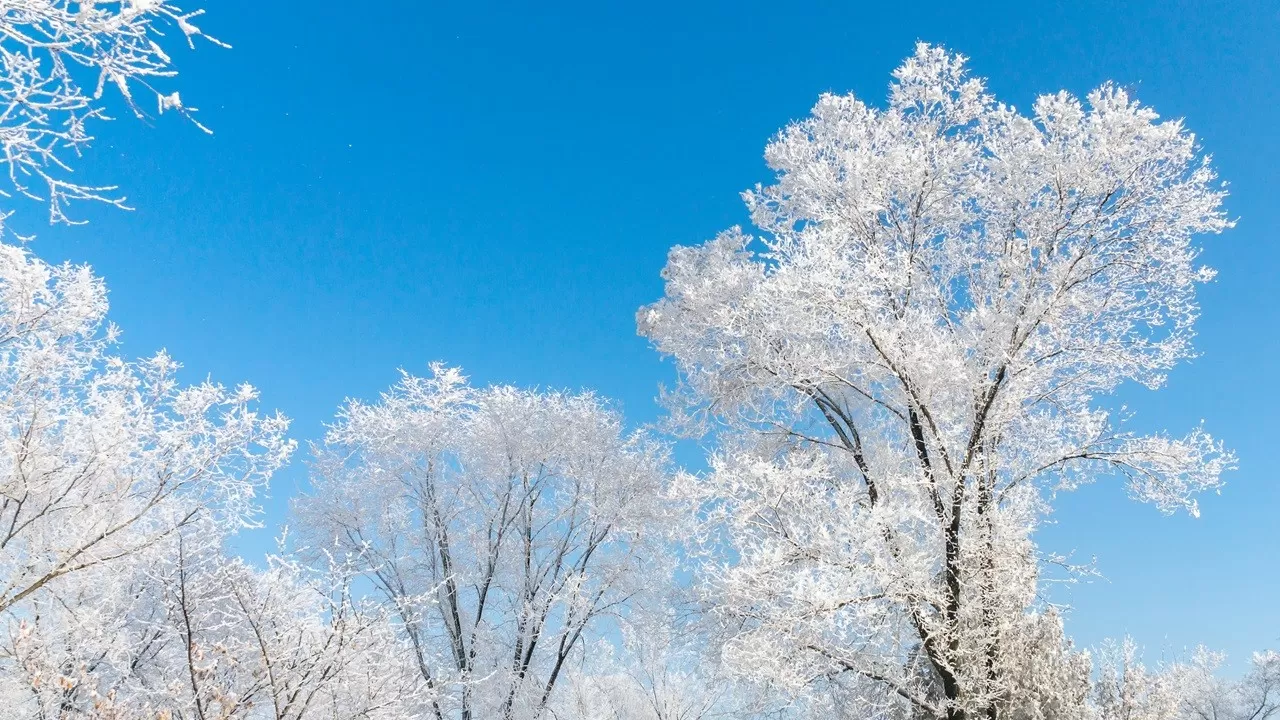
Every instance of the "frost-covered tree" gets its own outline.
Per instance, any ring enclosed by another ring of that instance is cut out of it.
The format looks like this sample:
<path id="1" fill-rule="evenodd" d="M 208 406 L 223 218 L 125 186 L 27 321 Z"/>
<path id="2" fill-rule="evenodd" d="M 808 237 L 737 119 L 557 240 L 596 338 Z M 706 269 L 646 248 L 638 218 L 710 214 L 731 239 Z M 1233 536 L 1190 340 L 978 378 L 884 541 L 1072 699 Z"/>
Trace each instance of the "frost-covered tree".
<path id="1" fill-rule="evenodd" d="M 1170 673 L 1179 689 L 1181 718 L 1188 720 L 1269 720 L 1280 717 L 1280 653 L 1269 651 L 1253 653 L 1248 671 L 1240 679 L 1224 679 L 1217 673 L 1226 656 L 1198 647 L 1190 662 L 1176 665 Z"/>
<path id="2" fill-rule="evenodd" d="M 223 560 L 201 578 L 206 595 L 192 604 L 205 620 L 203 634 L 196 636 L 205 657 L 189 655 L 185 676 L 192 692 L 179 695 L 201 716 L 219 717 L 223 697 L 237 698 L 240 717 L 279 720 L 350 720 L 380 718 L 387 720 L 425 716 L 433 696 L 413 664 L 411 650 L 398 634 L 386 608 L 352 589 L 355 576 L 343 563 L 330 562 L 317 568 L 304 565 L 292 556 L 271 556 L 266 570 L 258 570 L 238 560 Z M 231 682 L 219 683 L 219 669 Z M 181 585 L 170 581 L 169 588 Z"/>
<path id="3" fill-rule="evenodd" d="M 0 695 L 18 716 L 36 718 L 185 718 L 263 720 L 340 720 L 421 718 L 432 696 L 419 677 L 408 650 L 382 607 L 357 596 L 342 565 L 313 570 L 288 557 L 272 556 L 263 570 L 223 555 L 216 528 L 205 525 L 199 534 L 179 534 L 145 556 L 145 562 L 130 562 L 76 586 L 77 594 L 41 595 L 0 644 Z"/>
<path id="4" fill-rule="evenodd" d="M 20 246 L 0 244 L 0 469 L 0 618 L 7 640 L 0 649 L 1 704 L 18 708 L 20 698 L 38 702 L 40 693 L 65 683 L 70 689 L 88 666 L 133 652 L 129 638 L 95 630 L 128 617 L 140 590 L 138 569 L 162 566 L 172 555 L 173 543 L 185 534 L 208 537 L 256 522 L 256 496 L 293 449 L 283 416 L 260 414 L 254 407 L 256 393 L 249 385 L 230 390 L 210 382 L 184 387 L 175 380 L 176 364 L 164 354 L 134 362 L 114 355 L 117 331 L 103 322 L 107 308 L 104 284 L 85 267 L 48 265 Z M 39 667 L 44 662 L 50 669 L 22 690 L 20 667 Z"/>
<path id="5" fill-rule="evenodd" d="M 1170 673 L 1149 670 L 1141 661 L 1138 647 L 1132 639 L 1127 638 L 1120 642 L 1108 641 L 1099 651 L 1099 668 L 1092 694 L 1093 704 L 1100 720 L 1174 720 L 1179 717 L 1180 695 L 1197 694 L 1202 689 L 1176 683 Z"/>
<path id="6" fill-rule="evenodd" d="M 1151 670 L 1143 664 L 1137 645 L 1127 637 L 1123 642 L 1108 642 L 1100 652 L 1100 667 L 1093 692 L 1093 705 L 1100 720 L 1266 720 L 1280 716 L 1280 654 L 1268 651 L 1253 654 L 1248 672 L 1241 677 L 1229 679 L 1220 676 L 1219 671 L 1225 656 L 1202 647 L 1195 649 L 1189 660 L 1165 663 Z"/>
<path id="7" fill-rule="evenodd" d="M 208 381 L 187 387 L 175 381 L 176 364 L 165 354 L 132 363 L 112 354 L 118 331 L 105 323 L 106 299 L 104 284 L 84 266 L 50 266 L 19 246 L 0 244 L 0 483 L 0 613 L 21 613 L 22 603 L 41 591 L 53 593 L 72 575 L 108 566 L 143 551 L 202 517 L 227 528 L 255 523 L 257 495 L 294 447 L 285 437 L 288 421 L 278 414 L 261 414 L 253 407 L 257 392 L 247 384 L 231 390 Z"/>
<path id="8" fill-rule="evenodd" d="M 1063 92 L 1039 97 L 1028 116 L 995 101 L 958 56 L 924 44 L 894 74 L 887 107 L 872 107 L 851 96 L 823 95 L 810 118 L 787 127 L 766 148 L 777 182 L 744 194 L 759 236 L 734 229 L 701 246 L 674 248 L 664 271 L 666 297 L 638 313 L 639 330 L 677 363 L 683 382 L 671 401 L 693 430 L 716 429 L 710 471 L 681 481 L 677 490 L 700 508 L 692 546 L 702 553 L 701 581 L 730 634 L 724 656 L 741 674 L 797 690 L 827 683 L 864 717 L 882 713 L 944 718 L 1048 717 L 1042 707 L 1025 707 L 1018 688 L 1037 687 L 1035 704 L 1068 705 L 1085 696 L 1080 663 L 1061 639 L 1046 645 L 1025 638 L 1062 636 L 1027 623 L 1057 621 L 1035 609 L 1040 560 L 1032 536 L 1054 493 L 1105 476 L 1122 477 L 1132 495 L 1165 511 L 1197 513 L 1195 494 L 1216 488 L 1234 458 L 1200 428 L 1182 436 L 1136 434 L 1105 408 L 1105 396 L 1126 381 L 1159 388 L 1169 368 L 1190 355 L 1196 286 L 1213 276 L 1198 264 L 1194 237 L 1230 227 L 1220 208 L 1225 192 L 1180 121 L 1161 121 L 1119 87 L 1105 84 L 1082 100 Z M 1060 647 L 1060 657 L 1018 663 L 1016 653 Z"/>
<path id="9" fill-rule="evenodd" d="M 130 110 L 141 117 L 149 103 L 157 113 L 174 110 L 191 118 L 192 109 L 185 107 L 178 93 L 155 85 L 177 73 L 162 43 L 167 45 L 166 31 L 182 36 L 191 45 L 199 36 L 220 45 L 192 23 L 203 11 L 185 12 L 162 0 L 0 0 L 0 141 L 0 164 L 5 165 L 13 192 L 48 203 L 52 222 L 72 222 L 65 213 L 68 203 L 80 200 L 102 201 L 123 207 L 125 202 L 113 186 L 89 185 L 74 179 L 68 162 L 91 142 L 90 124 L 107 117 L 106 90 L 117 90 Z"/>
<path id="10" fill-rule="evenodd" d="M 564 680 L 565 689 L 549 708 L 549 717 L 558 720 L 727 720 L 780 719 L 778 699 L 760 688 L 737 681 L 721 670 L 706 646 L 718 639 L 704 627 L 698 614 L 686 611 L 678 595 L 685 594 L 683 586 L 677 585 L 647 593 L 635 600 L 620 628 L 623 642 L 601 640 L 569 669 Z M 784 717 L 808 717 L 791 713 Z"/>
<path id="11" fill-rule="evenodd" d="M 614 625 L 609 618 L 626 613 L 628 600 L 647 583 L 662 587 L 667 580 L 650 552 L 663 537 L 659 514 L 666 451 L 643 436 L 623 434 L 620 415 L 591 394 L 540 393 L 507 387 L 471 388 L 457 370 L 434 366 L 431 377 L 406 376 L 377 403 L 349 402 L 317 452 L 310 494 L 296 503 L 298 522 L 315 547 L 359 559 L 377 594 L 396 616 L 424 681 L 440 695 L 431 712 L 435 718 L 542 718 L 567 668 Z"/>

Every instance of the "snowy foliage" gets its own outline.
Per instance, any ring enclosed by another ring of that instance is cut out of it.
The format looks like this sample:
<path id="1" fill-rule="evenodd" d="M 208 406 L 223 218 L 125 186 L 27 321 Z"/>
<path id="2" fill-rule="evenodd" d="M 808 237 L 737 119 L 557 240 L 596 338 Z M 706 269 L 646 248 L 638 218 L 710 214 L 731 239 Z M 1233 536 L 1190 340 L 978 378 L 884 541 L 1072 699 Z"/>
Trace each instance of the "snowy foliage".
<path id="1" fill-rule="evenodd" d="M 293 449 L 284 416 L 261 414 L 253 408 L 257 392 L 246 384 L 232 390 L 210 382 L 184 387 L 175 380 L 176 364 L 165 354 L 132 363 L 112 354 L 116 328 L 104 325 L 105 287 L 86 267 L 47 265 L 21 247 L 3 244 L 0 249 L 0 421 L 3 425 L 0 471 L 0 612 L 15 612 L 31 595 L 44 589 L 56 593 L 59 585 L 81 571 L 114 572 L 110 564 L 144 550 L 201 518 L 228 528 L 253 524 L 258 511 L 255 497 Z"/>
<path id="2" fill-rule="evenodd" d="M 258 522 L 258 498 L 272 473 L 287 460 L 295 444 L 286 438 L 287 419 L 254 410 L 255 390 L 245 385 L 231 391 L 210 382 L 184 387 L 173 378 L 177 365 L 165 355 L 130 363 L 112 354 L 117 330 L 103 324 L 107 307 L 102 282 L 83 267 L 47 265 L 21 247 L 0 244 L 0 417 L 6 427 L 0 461 L 0 623 L 0 705 L 21 718 L 94 718 L 190 717 L 209 718 L 399 718 L 411 716 L 431 698 L 385 610 L 351 592 L 353 573 L 336 561 L 309 568 L 286 556 L 272 557 L 265 571 L 226 557 L 222 541 L 239 528 Z"/>
<path id="3" fill-rule="evenodd" d="M 674 248 L 664 271 L 666 298 L 638 313 L 639 330 L 676 361 L 683 384 L 670 400 L 690 431 L 717 431 L 710 473 L 681 479 L 677 491 L 699 508 L 698 550 L 709 599 L 733 633 L 725 655 L 745 675 L 798 692 L 836 677 L 864 715 L 900 711 L 935 717 L 1031 716 L 1048 711 L 1018 708 L 1027 664 L 1010 654 L 1041 649 L 1019 638 L 1036 603 L 1037 553 L 1031 537 L 1054 492 L 1105 476 L 1122 476 L 1132 495 L 1165 511 L 1197 512 L 1196 494 L 1218 488 L 1234 457 L 1199 427 L 1183 437 L 1136 435 L 1102 408 L 1101 397 L 1127 381 L 1159 388 L 1171 366 L 1190 356 L 1196 285 L 1213 276 L 1198 264 L 1193 237 L 1230 227 L 1220 208 L 1224 192 L 1191 134 L 1107 84 L 1081 100 L 1063 92 L 1039 98 L 1028 116 L 995 101 L 957 56 L 924 44 L 895 73 L 886 108 L 874 108 L 851 96 L 823 95 L 810 117 L 781 131 L 765 151 L 777 182 L 744 194 L 760 236 L 733 229 L 702 246 Z M 1039 663 L 1052 677 L 1034 678 L 1046 704 L 1068 704 L 1080 697 L 1081 668 L 1068 658 Z"/>
<path id="4" fill-rule="evenodd" d="M 619 415 L 591 394 L 537 393 L 508 387 L 472 388 L 458 370 L 436 365 L 430 377 L 406 376 L 377 403 L 349 402 L 317 452 L 312 482 L 315 492 L 297 502 L 297 517 L 314 547 L 361 559 L 364 571 L 413 648 L 422 679 L 441 694 L 433 713 L 439 718 L 533 718 L 542 716 L 564 671 L 626 608 L 628 600 L 647 583 L 665 586 L 662 567 L 651 562 L 662 536 L 660 500 L 666 451 L 641 435 L 624 435 Z"/>
<path id="5" fill-rule="evenodd" d="M 339 569 L 313 571 L 287 558 L 273 557 L 265 571 L 225 557 L 216 543 L 217 529 L 204 528 L 208 533 L 189 538 L 179 534 L 140 562 L 121 564 L 116 572 L 77 588 L 78 593 L 38 597 L 1 647 L 0 689 L 9 706 L 32 718 L 271 718 L 275 720 L 383 718 L 387 720 L 416 716 L 431 699 L 381 608 L 353 596 L 348 577 Z"/>
<path id="6" fill-rule="evenodd" d="M 1170 662 L 1151 670 L 1142 663 L 1138 646 L 1127 637 L 1123 642 L 1107 644 L 1100 654 L 1100 671 L 1096 681 L 1093 700 L 1100 720 L 1267 720 L 1280 716 L 1280 655 L 1273 652 L 1256 653 L 1243 677 L 1232 680 L 1220 678 L 1217 673 L 1225 657 L 1201 647 L 1196 649 L 1188 661 Z"/>
<path id="7" fill-rule="evenodd" d="M 831 718 L 891 720 L 1280 720 L 1280 654 L 1258 653 L 1243 679 L 1220 678 L 1221 655 L 1205 651 L 1148 670 L 1131 640 L 1091 653 L 1072 646 L 1059 612 L 1038 596 L 1042 559 L 1033 538 L 1058 492 L 1110 476 L 1161 511 L 1198 514 L 1197 495 L 1218 489 L 1235 458 L 1201 427 L 1181 436 L 1133 433 L 1107 410 L 1107 395 L 1126 382 L 1158 388 L 1170 368 L 1191 355 L 1196 286 L 1213 275 L 1197 264 L 1196 236 L 1225 230 L 1222 187 L 1190 134 L 1109 84 L 1080 100 L 1064 93 L 1039 98 L 1028 117 L 996 102 L 956 55 L 922 44 L 896 73 L 886 109 L 830 94 L 767 147 L 778 182 L 744 194 L 760 236 L 734 229 L 699 247 L 671 251 L 665 298 L 639 313 L 640 330 L 677 363 L 683 383 L 669 398 L 675 424 L 693 435 L 715 431 L 708 473 L 669 473 L 668 448 L 643 431 L 626 432 L 620 412 L 596 395 L 471 386 L 459 370 L 435 364 L 429 377 L 406 375 L 376 402 L 348 401 L 314 453 L 309 490 L 295 501 L 296 539 L 256 564 L 228 552 L 232 534 L 260 523 L 263 490 L 295 450 L 284 416 L 259 412 L 254 388 L 177 382 L 178 365 L 164 353 L 138 361 L 120 357 L 102 282 L 85 267 L 46 264 L 21 245 L 0 244 L 0 716 L 55 720 L 401 720 L 721 720 Z M 16 192 L 48 201 L 55 222 L 73 199 L 122 203 L 109 189 L 72 183 L 62 154 L 84 148 L 109 84 L 139 113 L 138 89 L 154 96 L 157 111 L 189 112 L 179 95 L 150 85 L 174 71 L 158 41 L 165 26 L 193 41 L 195 16 L 159 0 L 0 0 L 0 145 Z"/>
<path id="8" fill-rule="evenodd" d="M 107 119 L 104 93 L 109 87 L 119 93 L 133 113 L 142 116 L 146 105 L 137 99 L 139 92 L 149 95 L 157 113 L 175 111 L 190 117 L 193 110 L 184 105 L 177 91 L 163 91 L 152 84 L 177 75 L 171 59 L 161 45 L 166 31 L 183 36 L 190 45 L 200 36 L 220 45 L 192 23 L 203 11 L 184 12 L 163 0 L 0 0 L 0 132 L 0 162 L 6 166 L 11 187 L 18 194 L 48 202 L 52 222 L 72 222 L 66 214 L 67 204 L 79 200 L 103 201 L 123 207 L 124 198 L 115 193 L 116 187 L 87 185 L 72 179 L 69 161 L 92 141 L 89 126 L 96 120 Z"/>

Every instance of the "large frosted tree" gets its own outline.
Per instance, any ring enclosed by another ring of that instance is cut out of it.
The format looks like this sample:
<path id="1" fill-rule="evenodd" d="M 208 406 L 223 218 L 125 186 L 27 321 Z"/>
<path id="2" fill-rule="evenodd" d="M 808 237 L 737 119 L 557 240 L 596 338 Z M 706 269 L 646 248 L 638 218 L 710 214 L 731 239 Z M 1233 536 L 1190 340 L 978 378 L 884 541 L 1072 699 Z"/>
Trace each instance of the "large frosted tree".
<path id="1" fill-rule="evenodd" d="M 1225 193 L 1193 136 L 1177 121 L 1163 121 L 1117 86 L 1105 85 L 1081 100 L 1065 92 L 1038 97 L 1028 115 L 996 101 L 957 55 L 923 44 L 895 73 L 886 107 L 873 107 L 852 96 L 824 95 L 808 118 L 785 129 L 768 146 L 765 157 L 778 175 L 774 184 L 744 194 L 759 235 L 732 229 L 702 246 L 674 248 L 664 271 L 666 297 L 638 313 L 639 330 L 676 361 L 683 381 L 671 400 L 692 429 L 716 430 L 709 472 L 682 480 L 678 490 L 699 507 L 694 542 L 708 601 L 729 630 L 724 655 L 744 675 L 795 689 L 821 687 L 859 713 L 883 712 L 942 718 L 1070 716 L 1083 711 L 1089 672 L 1088 659 L 1071 652 L 1055 615 L 1036 604 L 1039 557 L 1032 536 L 1054 493 L 1102 477 L 1121 477 L 1133 496 L 1165 511 L 1197 512 L 1195 494 L 1217 488 L 1234 459 L 1201 428 L 1182 436 L 1136 434 L 1107 408 L 1106 395 L 1128 381 L 1159 388 L 1168 370 L 1191 354 L 1196 285 L 1213 276 L 1198 264 L 1194 237 L 1230 227 L 1220 207 Z"/>

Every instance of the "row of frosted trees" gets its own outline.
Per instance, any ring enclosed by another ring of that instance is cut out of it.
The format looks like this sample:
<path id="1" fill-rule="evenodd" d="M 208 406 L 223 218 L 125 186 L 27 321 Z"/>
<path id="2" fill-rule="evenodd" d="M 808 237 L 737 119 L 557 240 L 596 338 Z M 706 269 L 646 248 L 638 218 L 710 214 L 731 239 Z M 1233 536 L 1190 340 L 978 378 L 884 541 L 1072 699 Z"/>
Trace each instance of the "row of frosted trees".
<path id="1" fill-rule="evenodd" d="M 18 241 L 0 247 L 0 715 L 17 718 L 435 718 L 439 720 L 691 720 L 723 718 L 1258 720 L 1280 716 L 1280 655 L 1259 653 L 1243 678 L 1219 679 L 1221 656 L 1202 650 L 1149 670 L 1128 641 L 1088 652 L 1073 646 L 1037 585 L 1044 558 L 1033 539 L 1056 494 L 1091 481 L 1119 482 L 1161 511 L 1197 513 L 1196 494 L 1217 489 L 1235 457 L 1201 427 L 1183 434 L 1138 435 L 1102 408 L 1109 393 L 1128 381 L 1155 387 L 1191 350 L 1196 284 L 1209 279 L 1193 239 L 1227 229 L 1222 187 L 1190 134 L 1108 85 L 1081 100 L 1064 93 L 1040 97 L 1029 117 L 996 102 L 958 56 L 924 44 L 898 69 L 883 108 L 846 96 L 823 96 L 808 119 L 785 128 L 766 148 L 776 182 L 745 194 L 757 235 L 735 228 L 703 245 L 670 252 L 664 298 L 638 312 L 639 329 L 680 371 L 664 431 L 630 431 L 614 405 L 593 395 L 470 385 L 458 369 L 437 365 L 424 377 L 408 375 L 374 402 L 350 401 L 310 452 L 310 488 L 296 500 L 277 554 L 247 562 L 227 551 L 228 537 L 259 520 L 258 497 L 296 449 L 284 417 L 259 410 L 253 388 L 181 384 L 172 358 L 120 358 L 101 280 L 85 267 L 46 264 Z M 73 200 L 117 201 L 113 189 L 71 183 L 62 157 L 90 142 L 87 128 L 104 113 L 102 86 L 114 85 L 139 114 L 138 92 L 191 117 L 178 95 L 155 89 L 173 70 L 158 33 L 166 27 L 195 42 L 197 17 L 158 1 L 1 0 L 0 141 L 14 192 L 44 199 L 59 222 Z M 678 433 L 704 439 L 709 469 L 694 475 L 672 467 L 667 444 Z"/>

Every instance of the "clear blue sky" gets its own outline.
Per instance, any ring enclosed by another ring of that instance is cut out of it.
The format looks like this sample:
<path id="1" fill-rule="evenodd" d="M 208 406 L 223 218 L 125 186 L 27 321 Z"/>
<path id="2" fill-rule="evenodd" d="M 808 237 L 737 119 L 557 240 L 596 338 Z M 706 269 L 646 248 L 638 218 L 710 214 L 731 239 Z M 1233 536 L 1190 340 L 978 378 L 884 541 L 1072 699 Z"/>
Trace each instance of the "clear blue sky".
<path id="1" fill-rule="evenodd" d="M 1176 371 L 1166 391 L 1125 393 L 1143 425 L 1185 431 L 1201 419 L 1239 451 L 1241 467 L 1221 496 L 1205 499 L 1203 519 L 1164 518 L 1110 486 L 1093 486 L 1064 499 L 1057 521 L 1041 538 L 1046 548 L 1097 557 L 1107 580 L 1053 595 L 1076 605 L 1068 625 L 1082 644 L 1130 632 L 1154 654 L 1203 642 L 1242 657 L 1251 648 L 1280 647 L 1280 489 L 1273 460 L 1280 423 L 1278 380 L 1280 176 L 1280 7 L 1271 1 L 1019 4 L 929 3 L 676 3 L 551 3 L 521 4 L 390 2 L 379 3 L 213 0 L 204 27 L 235 47 L 177 51 L 183 97 L 217 133 L 210 138 L 166 115 L 151 126 L 126 119 L 99 129 L 100 141 L 79 167 L 82 178 L 121 182 L 138 211 L 82 208 L 90 227 L 42 230 L 34 248 L 45 258 L 90 263 L 106 278 L 128 353 L 145 354 L 165 346 L 186 365 L 188 379 L 249 380 L 261 388 L 265 403 L 294 417 L 297 438 L 315 438 L 344 396 L 369 397 L 395 380 L 397 367 L 423 372 L 431 359 L 462 365 L 477 381 L 594 389 L 621 401 L 635 423 L 655 418 L 654 387 L 672 373 L 634 332 L 634 311 L 661 295 L 659 273 L 670 245 L 696 243 L 747 217 L 737 193 L 769 177 L 760 155 L 767 138 L 830 89 L 881 101 L 892 70 L 920 38 L 965 53 L 1001 99 L 1026 108 L 1037 93 L 1065 88 L 1081 94 L 1108 78 L 1127 85 L 1166 117 L 1185 117 L 1233 187 L 1229 207 L 1240 227 L 1208 244 L 1206 259 L 1222 272 L 1203 295 L 1199 361 Z M 298 463 L 276 482 L 268 520 L 278 522 L 303 472 Z M 18 222 L 40 220 L 40 207 L 26 207 Z"/>

